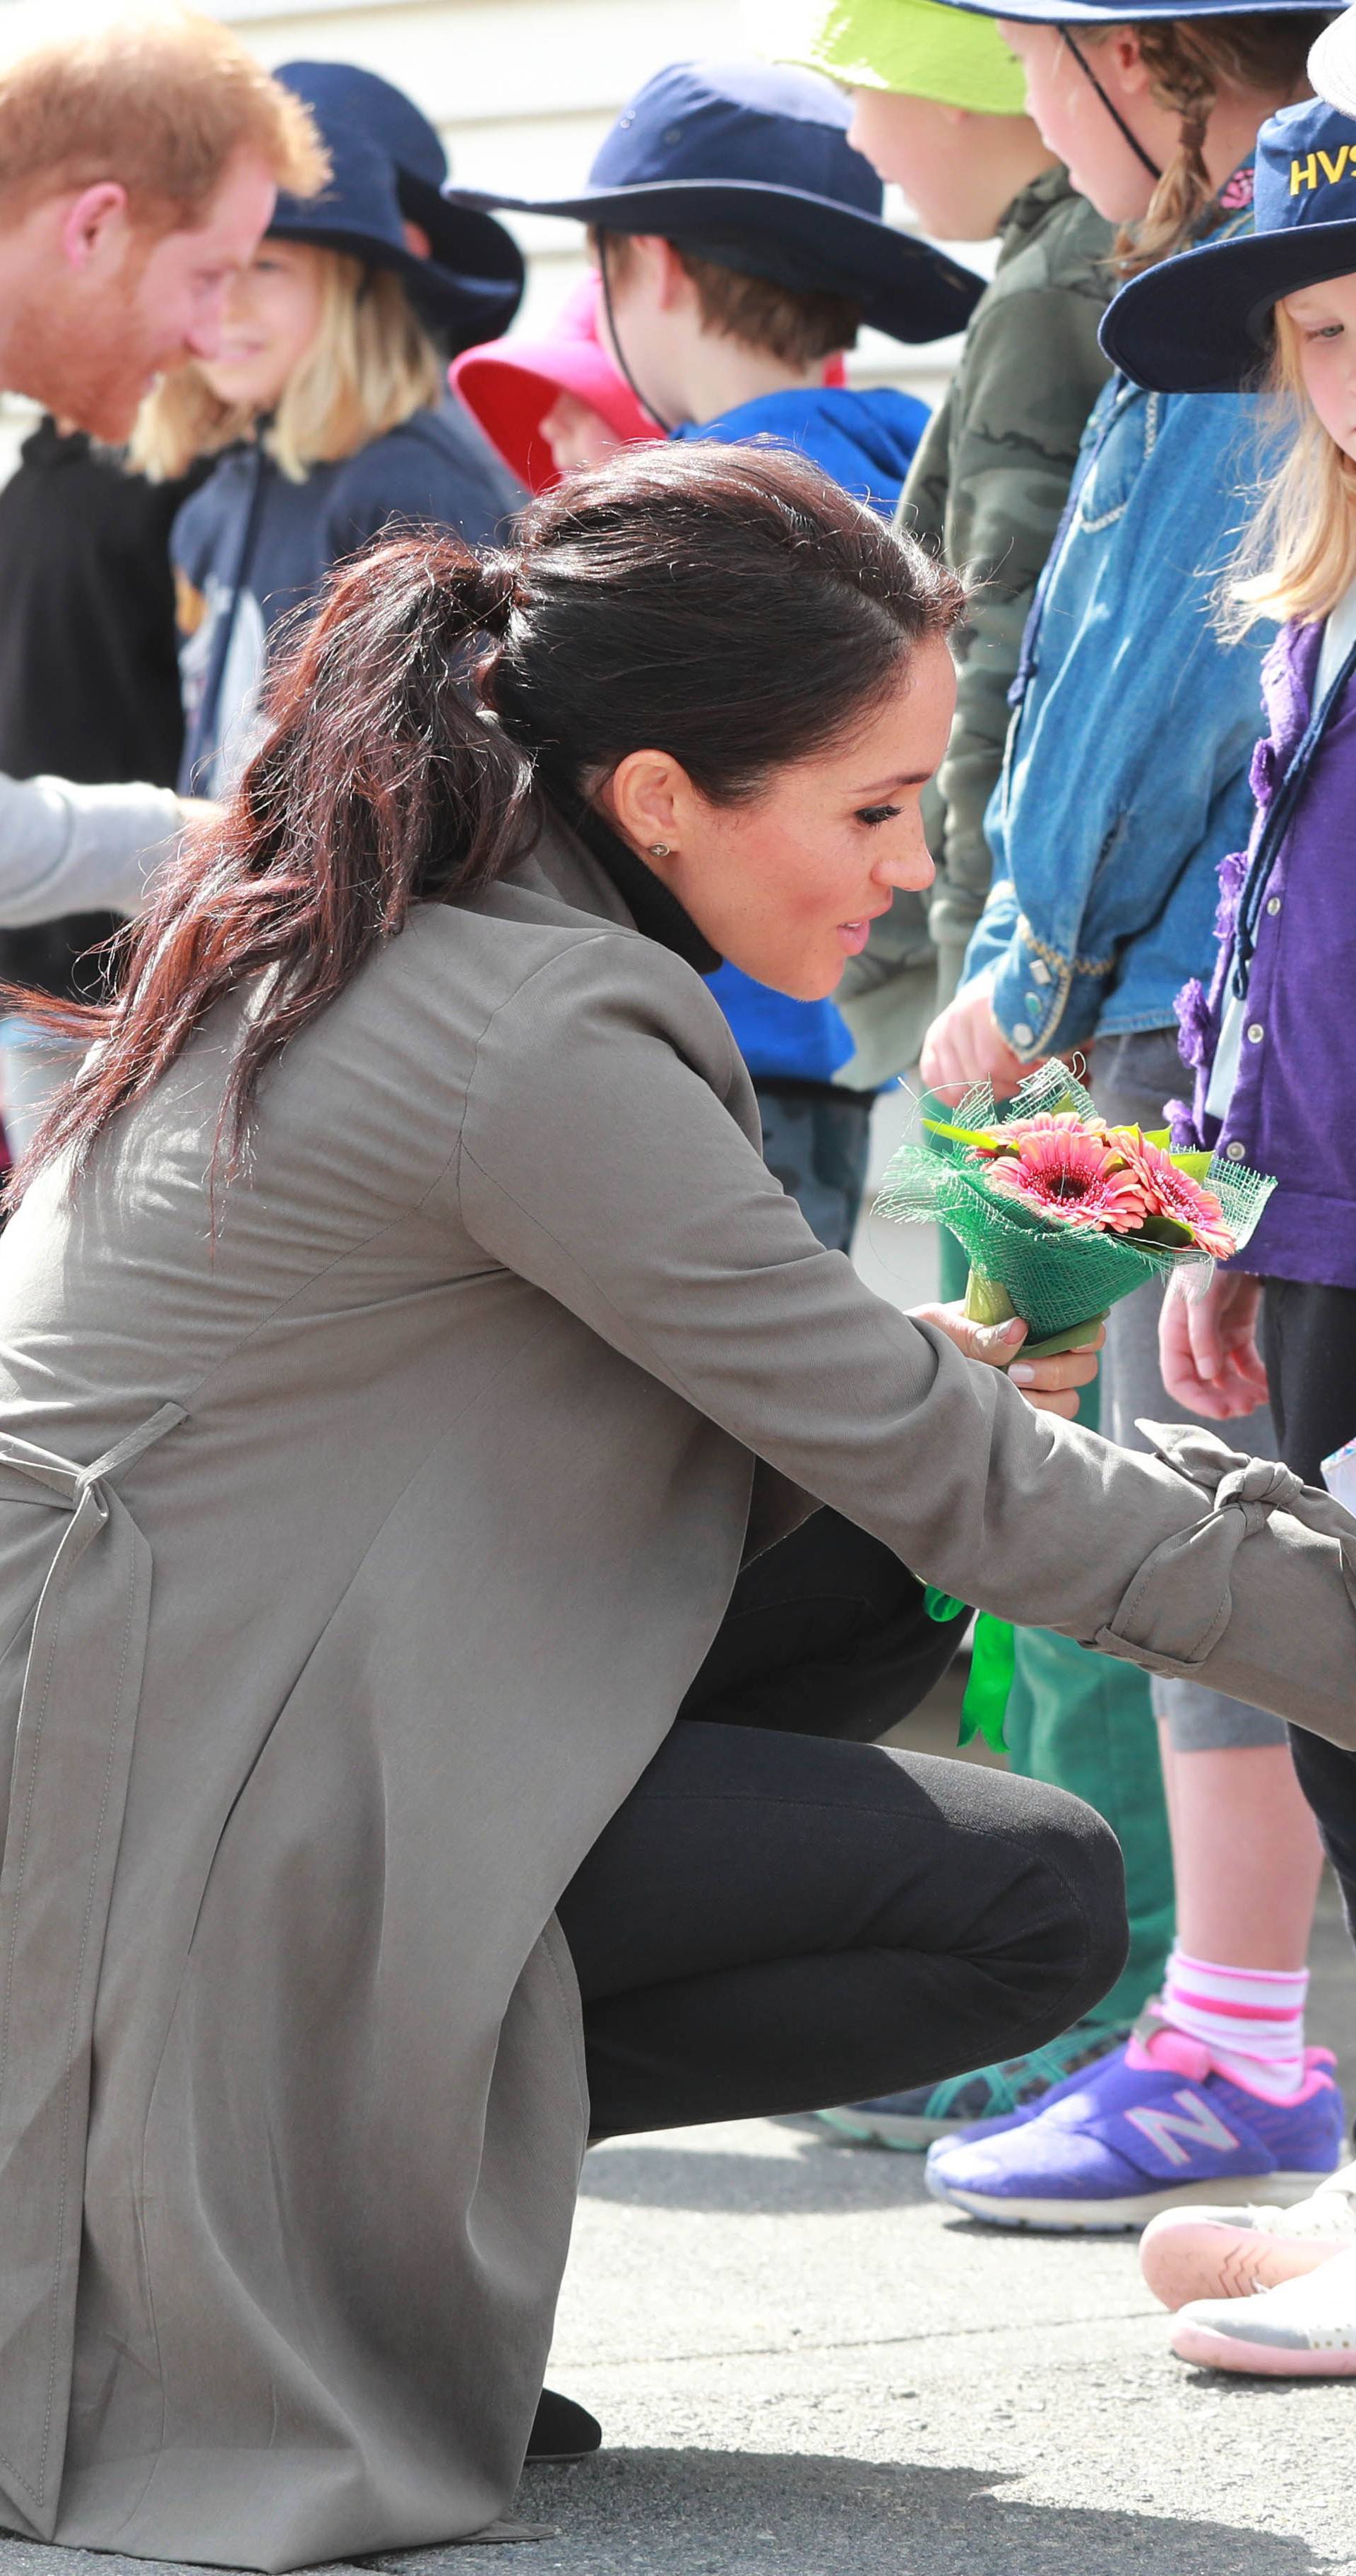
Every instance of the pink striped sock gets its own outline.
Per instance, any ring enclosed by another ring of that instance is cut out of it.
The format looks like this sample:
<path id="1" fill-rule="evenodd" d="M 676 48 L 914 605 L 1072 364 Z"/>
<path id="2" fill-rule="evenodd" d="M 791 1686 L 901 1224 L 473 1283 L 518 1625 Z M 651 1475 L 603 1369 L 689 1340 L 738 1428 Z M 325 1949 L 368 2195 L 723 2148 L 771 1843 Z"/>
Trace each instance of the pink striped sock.
<path id="1" fill-rule="evenodd" d="M 1304 2010 L 1309 1979 L 1307 1968 L 1293 1973 L 1242 1969 L 1190 1957 L 1174 1945 L 1158 2009 L 1164 2020 L 1208 2048 L 1215 2069 L 1244 2086 L 1277 2101 L 1290 2099 L 1302 2088 L 1307 2072 L 1304 2055 Z"/>

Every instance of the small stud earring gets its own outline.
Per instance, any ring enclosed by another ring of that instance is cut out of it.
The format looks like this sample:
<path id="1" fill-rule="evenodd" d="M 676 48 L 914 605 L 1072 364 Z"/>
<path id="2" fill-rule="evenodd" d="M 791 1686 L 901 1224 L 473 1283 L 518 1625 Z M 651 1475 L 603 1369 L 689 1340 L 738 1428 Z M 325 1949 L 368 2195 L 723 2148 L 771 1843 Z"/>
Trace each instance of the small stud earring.
<path id="1" fill-rule="evenodd" d="M 648 846 L 648 854 L 658 859 L 672 855 L 671 845 L 660 842 Z"/>

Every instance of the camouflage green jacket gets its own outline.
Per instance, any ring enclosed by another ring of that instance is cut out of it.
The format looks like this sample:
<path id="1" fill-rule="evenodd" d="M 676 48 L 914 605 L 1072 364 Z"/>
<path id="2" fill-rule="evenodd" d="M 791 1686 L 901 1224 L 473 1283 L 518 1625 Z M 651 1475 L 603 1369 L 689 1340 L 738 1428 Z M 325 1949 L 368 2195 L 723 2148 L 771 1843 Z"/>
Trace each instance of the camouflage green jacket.
<path id="1" fill-rule="evenodd" d="M 901 498 L 899 521 L 984 585 L 956 642 L 959 682 L 956 718 L 929 815 L 929 837 L 939 872 L 929 900 L 901 896 L 836 995 L 859 1046 L 839 1080 L 866 1087 L 914 1062 L 929 1017 L 955 991 L 970 931 L 984 904 L 992 870 L 982 822 L 1000 767 L 1008 720 L 1007 696 L 1033 591 L 1056 531 L 1087 415 L 1110 371 L 1095 335 L 1114 281 L 1107 263 L 1111 231 L 1057 168 L 1042 175 L 1017 197 L 1004 220 L 998 267 L 971 320 L 952 385 L 921 440 Z"/>

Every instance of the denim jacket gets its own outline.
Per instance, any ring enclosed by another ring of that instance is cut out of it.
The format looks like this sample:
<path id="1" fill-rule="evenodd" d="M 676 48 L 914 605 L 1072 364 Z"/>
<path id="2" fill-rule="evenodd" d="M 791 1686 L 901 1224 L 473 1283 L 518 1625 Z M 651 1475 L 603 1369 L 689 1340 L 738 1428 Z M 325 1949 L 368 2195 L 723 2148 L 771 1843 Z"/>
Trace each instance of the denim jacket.
<path id="1" fill-rule="evenodd" d="M 1102 393 L 1087 425 L 1066 518 L 1033 605 L 1017 678 L 1003 771 L 986 815 L 995 882 L 966 954 L 966 977 L 995 966 L 995 1015 L 1016 1052 L 1028 1060 L 1094 1037 L 1173 1026 L 1175 997 L 1186 978 L 1211 971 L 1218 860 L 1246 839 L 1251 810 L 1248 770 L 1261 707 L 1260 662 L 1273 628 L 1226 647 L 1214 628 L 1214 590 L 1236 544 L 1259 467 L 1257 405 L 1246 397 L 1148 394 L 1117 375 Z"/>

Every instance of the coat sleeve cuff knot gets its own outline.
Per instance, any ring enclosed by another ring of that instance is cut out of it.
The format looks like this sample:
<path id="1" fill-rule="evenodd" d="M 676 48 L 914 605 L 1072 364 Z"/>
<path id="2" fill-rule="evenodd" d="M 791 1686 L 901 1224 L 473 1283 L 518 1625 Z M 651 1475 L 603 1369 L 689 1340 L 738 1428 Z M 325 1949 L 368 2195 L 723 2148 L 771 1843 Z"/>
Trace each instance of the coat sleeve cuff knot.
<path id="1" fill-rule="evenodd" d="M 1356 1610 L 1356 1520 L 1330 1494 L 1308 1486 L 1281 1462 L 1247 1457 L 1200 1428 L 1140 1422 L 1138 1426 L 1163 1461 L 1213 1499 L 1202 1518 L 1160 1544 L 1141 1566 L 1110 1623 L 1093 1641 L 1103 1651 L 1139 1663 L 1162 1675 L 1192 1677 L 1222 1637 L 1234 1610 L 1229 1578 L 1239 1549 L 1277 1510 L 1338 1543 L 1342 1573 L 1349 1600 Z"/>

